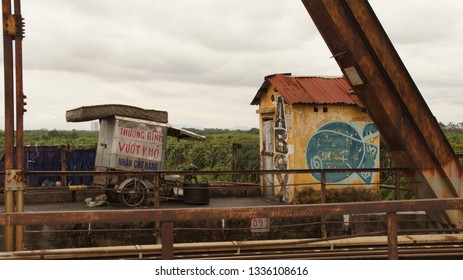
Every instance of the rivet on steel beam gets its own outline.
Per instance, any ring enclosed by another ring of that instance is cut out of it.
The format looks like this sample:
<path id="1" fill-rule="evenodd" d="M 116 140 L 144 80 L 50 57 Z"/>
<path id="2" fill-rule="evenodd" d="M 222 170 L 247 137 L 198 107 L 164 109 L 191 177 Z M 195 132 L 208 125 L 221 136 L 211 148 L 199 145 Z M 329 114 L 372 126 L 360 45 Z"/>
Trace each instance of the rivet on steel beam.
<path id="1" fill-rule="evenodd" d="M 23 39 L 25 36 L 25 23 L 24 19 L 21 15 L 17 15 L 15 16 L 16 18 L 17 31 L 16 35 L 19 36 L 21 36 Z"/>
<path id="2" fill-rule="evenodd" d="M 350 52 L 349 51 L 345 51 L 337 54 L 335 54 L 329 58 L 335 58 L 347 55 L 350 55 Z"/>
<path id="3" fill-rule="evenodd" d="M 15 36 L 17 35 L 17 26 L 15 16 L 11 14 L 6 14 L 8 15 L 4 15 L 4 35 Z"/>

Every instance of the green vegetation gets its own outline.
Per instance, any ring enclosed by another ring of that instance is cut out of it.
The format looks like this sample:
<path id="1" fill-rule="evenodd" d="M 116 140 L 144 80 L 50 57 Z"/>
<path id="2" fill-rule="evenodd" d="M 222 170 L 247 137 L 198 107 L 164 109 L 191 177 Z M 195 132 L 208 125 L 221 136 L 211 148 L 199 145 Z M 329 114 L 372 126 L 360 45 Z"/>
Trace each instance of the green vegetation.
<path id="1" fill-rule="evenodd" d="M 207 141 L 178 140 L 174 138 L 169 138 L 167 145 L 168 149 L 166 156 L 166 166 L 167 170 L 183 170 L 188 168 L 192 163 L 200 170 L 216 171 L 233 169 L 233 146 L 235 146 L 236 154 L 236 170 L 259 170 L 259 129 L 252 129 L 248 131 L 233 131 L 221 129 L 207 129 L 203 130 L 187 129 L 201 135 L 206 136 Z M 243 175 L 237 176 L 221 176 L 217 175 L 206 178 L 198 178 L 205 180 L 225 180 L 248 181 L 257 181 L 257 176 L 247 176 Z"/>
<path id="2" fill-rule="evenodd" d="M 73 131 L 59 130 L 47 130 L 44 129 L 40 130 L 36 130 L 24 131 L 24 146 L 59 146 L 68 145 L 72 147 L 83 147 L 88 148 L 95 147 L 97 143 L 98 139 L 98 132 L 71 130 Z M 0 154 L 3 155 L 4 151 L 5 140 L 5 136 L 4 131 L 0 131 Z"/>
<path id="3" fill-rule="evenodd" d="M 463 122 L 456 124 L 452 122 L 451 122 L 446 125 L 441 123 L 439 123 L 446 136 L 454 150 L 456 154 L 463 154 Z"/>
<path id="4" fill-rule="evenodd" d="M 189 128 L 188 130 L 207 137 L 207 141 L 178 140 L 169 136 L 167 148 L 166 166 L 167 170 L 183 170 L 194 164 L 200 170 L 216 171 L 219 170 L 233 170 L 233 148 L 235 145 L 236 157 L 236 170 L 259 170 L 259 131 L 256 127 L 248 131 L 220 129 L 207 129 L 201 130 Z M 86 147 L 95 147 L 98 139 L 98 132 L 71 130 L 73 131 L 57 130 L 35 130 L 31 131 L 25 131 L 24 136 L 25 145 L 52 146 L 68 145 L 75 148 Z M 445 124 L 439 123 L 452 146 L 457 154 L 463 154 L 463 122 L 457 124 L 453 123 Z M 215 180 L 257 181 L 256 176 L 221 176 L 216 175 L 205 179 Z M 387 154 L 387 148 L 382 145 L 381 163 L 382 167 L 393 167 L 393 164 Z M 0 153 L 3 154 L 4 144 L 4 131 L 0 131 Z M 388 178 L 382 178 L 384 182 Z"/>
<path id="5" fill-rule="evenodd" d="M 440 126 L 445 135 L 453 149 L 457 155 L 463 155 L 463 121 L 457 124 L 452 122 L 447 124 L 439 123 Z M 382 144 L 381 145 L 381 156 L 380 160 L 382 168 L 390 168 L 394 167 L 394 163 L 389 155 L 387 147 Z M 394 173 L 384 172 L 381 175 L 381 182 L 391 185 L 395 185 L 395 177 Z M 386 200 L 394 199 L 395 194 L 393 190 L 389 189 L 381 189 L 379 195 L 381 199 Z M 400 192 L 401 199 L 409 199 L 414 198 L 414 192 L 406 190 Z M 407 187 L 407 184 L 403 178 L 401 184 L 403 187 Z M 461 156 L 460 160 L 463 164 L 463 159 Z"/>
<path id="6" fill-rule="evenodd" d="M 183 170 L 187 168 L 192 164 L 196 166 L 201 170 L 233 170 L 233 146 L 235 143 L 236 151 L 236 170 L 257 170 L 259 166 L 259 130 L 255 128 L 247 131 L 220 129 L 206 129 L 202 130 L 192 129 L 187 129 L 201 135 L 206 136 L 206 141 L 181 140 L 171 137 L 168 138 L 166 158 L 166 170 Z M 87 148 L 96 147 L 98 139 L 98 132 L 71 130 L 73 131 L 55 130 L 35 130 L 24 132 L 24 142 L 25 146 L 60 146 L 67 145 L 78 148 L 85 147 Z M 232 176 L 214 176 L 210 178 L 201 178 L 199 179 L 216 180 L 257 181 L 257 176 L 236 176 L 228 178 Z M 4 143 L 4 131 L 0 131 L 0 151 L 3 155 Z"/>
<path id="7" fill-rule="evenodd" d="M 24 132 L 24 145 L 26 146 L 30 145 L 45 146 L 55 146 L 68 145 L 74 147 L 90 147 L 95 146 L 98 140 L 98 132 L 90 131 L 80 131 L 74 130 L 70 131 L 62 130 L 32 130 Z M 0 131 L 0 146 L 4 148 L 4 143 L 5 139 L 4 135 L 4 131 Z"/>

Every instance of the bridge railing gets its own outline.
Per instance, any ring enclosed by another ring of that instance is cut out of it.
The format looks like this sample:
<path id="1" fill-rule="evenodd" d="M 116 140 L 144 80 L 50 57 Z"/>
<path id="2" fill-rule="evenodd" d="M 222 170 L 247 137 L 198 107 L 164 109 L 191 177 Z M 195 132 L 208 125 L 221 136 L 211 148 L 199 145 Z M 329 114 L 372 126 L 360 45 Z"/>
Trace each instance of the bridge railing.
<path id="1" fill-rule="evenodd" d="M 174 259 L 174 221 L 191 221 L 221 219 L 257 218 L 300 217 L 346 214 L 387 213 L 387 227 L 388 253 L 389 259 L 398 259 L 398 238 L 397 213 L 407 211 L 450 210 L 463 209 L 463 199 L 424 199 L 419 200 L 385 201 L 375 202 L 337 203 L 305 205 L 289 205 L 223 208 L 195 208 L 173 209 L 143 209 L 121 210 L 89 211 L 66 212 L 66 211 L 7 213 L 0 213 L 0 225 L 4 226 L 54 224 L 104 223 L 123 222 L 131 223 L 144 222 L 159 222 L 161 227 L 162 259 Z"/>
<path id="2" fill-rule="evenodd" d="M 320 187 L 321 191 L 320 204 L 282 205 L 270 206 L 231 207 L 211 208 L 191 208 L 187 207 L 180 209 L 158 209 L 159 205 L 155 204 L 154 209 L 139 209 L 68 212 L 64 211 L 30 212 L 0 212 L 0 225 L 6 228 L 21 225 L 101 223 L 125 222 L 129 223 L 144 222 L 156 222 L 161 232 L 162 252 L 162 258 L 171 260 L 174 256 L 173 246 L 174 242 L 174 222 L 187 221 L 233 219 L 273 218 L 296 217 L 322 217 L 322 237 L 327 238 L 325 223 L 323 217 L 330 215 L 363 214 L 374 213 L 387 213 L 387 232 L 389 247 L 389 258 L 393 259 L 398 258 L 397 237 L 398 228 L 397 213 L 405 211 L 431 211 L 452 210 L 457 211 L 463 209 L 463 199 L 427 199 L 358 202 L 326 203 L 326 187 L 330 185 L 325 180 L 327 172 L 352 172 L 352 170 L 304 170 L 242 171 L 181 171 L 169 172 L 165 171 L 153 172 L 58 172 L 58 175 L 70 176 L 75 175 L 100 175 L 104 173 L 139 176 L 151 176 L 154 183 L 159 182 L 159 177 L 168 174 L 187 175 L 248 174 L 273 174 L 290 173 L 294 174 L 301 173 L 318 173 L 321 177 Z M 403 184 L 400 179 L 402 174 L 408 171 L 403 169 L 363 169 L 354 171 L 377 172 L 393 172 L 395 185 L 389 186 L 396 189 L 395 199 L 400 198 L 398 194 Z M 36 175 L 57 174 L 57 172 L 35 171 L 29 175 Z"/>

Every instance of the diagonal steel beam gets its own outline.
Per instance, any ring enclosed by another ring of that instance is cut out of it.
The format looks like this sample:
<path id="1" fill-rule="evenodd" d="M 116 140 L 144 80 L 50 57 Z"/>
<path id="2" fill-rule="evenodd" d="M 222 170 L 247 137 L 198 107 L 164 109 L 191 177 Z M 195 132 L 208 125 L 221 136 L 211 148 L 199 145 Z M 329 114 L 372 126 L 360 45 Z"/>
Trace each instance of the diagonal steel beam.
<path id="1" fill-rule="evenodd" d="M 408 174 L 423 183 L 420 192 L 424 197 L 448 198 L 453 197 L 462 197 L 462 168 L 458 159 L 401 60 L 367 0 L 301 0 L 306 8 L 332 53 L 341 70 L 350 82 L 356 94 L 366 107 L 373 121 L 381 133 L 383 139 L 391 151 L 394 161 L 400 166 L 419 170 L 414 174 Z M 444 214 L 445 219 L 456 226 L 463 227 L 463 211 Z"/>

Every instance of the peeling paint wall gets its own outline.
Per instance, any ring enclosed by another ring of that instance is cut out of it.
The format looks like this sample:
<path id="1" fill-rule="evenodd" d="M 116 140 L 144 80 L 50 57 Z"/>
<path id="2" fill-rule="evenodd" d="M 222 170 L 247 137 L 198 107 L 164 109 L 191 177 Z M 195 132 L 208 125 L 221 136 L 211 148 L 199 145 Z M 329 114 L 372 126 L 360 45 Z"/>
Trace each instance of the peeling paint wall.
<path id="1" fill-rule="evenodd" d="M 262 169 L 322 169 L 379 168 L 379 152 L 380 138 L 379 133 L 371 121 L 367 113 L 357 106 L 336 104 L 330 105 L 298 104 L 289 105 L 284 102 L 284 98 L 270 85 L 268 92 L 261 96 L 259 110 L 261 130 L 261 163 L 265 157 L 273 156 L 273 168 L 267 164 L 262 164 Z M 280 174 L 273 176 L 274 190 L 266 197 L 278 199 L 289 203 L 296 202 L 298 194 L 310 188 L 320 190 L 320 174 L 313 174 Z M 347 186 L 366 187 L 370 188 L 376 187 L 379 182 L 379 173 L 363 172 L 351 172 L 347 173 L 330 173 L 325 177 L 329 188 L 341 188 Z M 272 134 L 274 146 L 270 153 L 263 140 L 269 138 L 268 132 Z M 270 120 L 274 123 L 273 132 L 263 128 L 263 123 Z"/>

